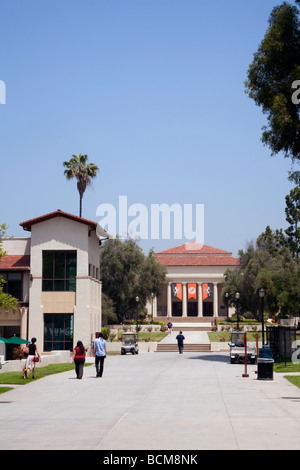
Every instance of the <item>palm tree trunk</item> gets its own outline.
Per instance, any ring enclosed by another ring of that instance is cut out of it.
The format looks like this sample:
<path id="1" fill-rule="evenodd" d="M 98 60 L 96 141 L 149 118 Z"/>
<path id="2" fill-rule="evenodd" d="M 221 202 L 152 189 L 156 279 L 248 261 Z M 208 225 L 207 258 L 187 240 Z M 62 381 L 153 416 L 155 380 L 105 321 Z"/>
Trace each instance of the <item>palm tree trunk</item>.
<path id="1" fill-rule="evenodd" d="M 83 194 L 80 193 L 80 201 L 79 214 L 80 219 L 82 216 L 82 204 Z"/>

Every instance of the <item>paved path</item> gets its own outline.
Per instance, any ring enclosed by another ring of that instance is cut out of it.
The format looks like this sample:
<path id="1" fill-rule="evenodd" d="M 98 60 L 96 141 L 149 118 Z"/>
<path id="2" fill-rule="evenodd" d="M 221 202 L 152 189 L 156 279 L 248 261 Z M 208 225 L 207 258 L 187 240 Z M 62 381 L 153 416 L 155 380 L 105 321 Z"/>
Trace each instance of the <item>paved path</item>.
<path id="1" fill-rule="evenodd" d="M 209 341 L 208 335 L 206 331 L 184 331 L 184 329 L 182 329 L 183 335 L 185 337 L 184 344 L 210 344 L 210 339 Z M 172 333 L 167 335 L 160 343 L 165 344 L 177 344 L 176 337 L 179 333 L 179 331 L 172 331 Z"/>
<path id="2" fill-rule="evenodd" d="M 244 365 L 229 365 L 228 355 L 219 353 L 147 353 L 149 354 L 108 356 L 105 365 L 104 375 L 100 380 L 94 377 L 94 366 L 85 367 L 83 380 L 77 380 L 73 371 L 46 377 L 15 389 L 0 396 L 0 449 L 17 449 L 140 450 L 268 449 L 300 449 L 300 390 L 283 378 L 281 374 L 276 374 L 273 381 L 258 381 L 255 374 L 256 366 L 248 366 L 249 378 L 243 378 Z"/>

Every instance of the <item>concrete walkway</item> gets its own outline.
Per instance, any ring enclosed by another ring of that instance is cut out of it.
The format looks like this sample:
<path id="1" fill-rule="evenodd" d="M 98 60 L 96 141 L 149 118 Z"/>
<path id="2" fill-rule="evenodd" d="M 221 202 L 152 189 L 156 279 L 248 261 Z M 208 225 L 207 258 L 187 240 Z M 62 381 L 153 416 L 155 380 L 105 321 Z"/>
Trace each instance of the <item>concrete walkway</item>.
<path id="1" fill-rule="evenodd" d="M 210 339 L 209 341 L 208 335 L 206 331 L 184 331 L 184 329 L 182 329 L 182 333 L 185 338 L 184 343 L 185 344 L 210 344 Z M 173 331 L 169 334 L 159 343 L 164 344 L 177 344 L 176 337 L 179 333 L 179 331 Z"/>
<path id="2" fill-rule="evenodd" d="M 249 378 L 242 377 L 244 365 L 229 365 L 228 355 L 219 353 L 147 353 L 149 354 L 108 356 L 105 363 L 104 377 L 96 379 L 94 366 L 85 367 L 83 380 L 77 380 L 73 371 L 46 377 L 16 388 L 12 391 L 0 395 L 0 449 L 101 450 L 147 450 L 264 449 L 300 449 L 300 390 L 278 374 L 274 374 L 274 381 L 258 381 L 255 372 L 257 366 L 248 366 Z"/>

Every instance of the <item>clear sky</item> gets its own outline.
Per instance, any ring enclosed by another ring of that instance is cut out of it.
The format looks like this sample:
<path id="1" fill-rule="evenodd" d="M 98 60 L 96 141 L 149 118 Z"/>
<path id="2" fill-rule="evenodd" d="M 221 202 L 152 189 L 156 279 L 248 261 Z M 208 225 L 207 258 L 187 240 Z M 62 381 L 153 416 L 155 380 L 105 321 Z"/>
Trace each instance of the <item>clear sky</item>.
<path id="1" fill-rule="evenodd" d="M 261 128 L 266 122 L 265 115 L 244 92 L 247 69 L 265 33 L 272 8 L 283 2 L 271 0 L 214 0 L 50 0 L 2 0 L 0 6 L 1 26 L 0 33 L 1 55 L 0 78 L 6 85 L 6 104 L 0 104 L 0 185 L 1 197 L 0 222 L 9 225 L 8 235 L 17 237 L 28 236 L 19 226 L 20 222 L 58 209 L 78 215 L 79 199 L 75 181 L 66 181 L 62 163 L 74 154 L 88 154 L 89 161 L 98 164 L 100 171 L 92 189 L 87 189 L 83 199 L 83 217 L 97 222 L 96 210 L 100 204 L 111 203 L 118 209 L 119 196 L 127 196 L 129 205 L 140 202 L 150 209 L 151 204 L 205 204 L 204 243 L 236 254 L 270 225 L 272 229 L 285 228 L 285 197 L 292 187 L 287 178 L 292 162 L 281 156 L 271 157 L 270 150 L 261 143 Z M 149 240 L 139 242 L 146 254 L 151 247 L 158 251 L 187 241 L 183 240 Z"/>

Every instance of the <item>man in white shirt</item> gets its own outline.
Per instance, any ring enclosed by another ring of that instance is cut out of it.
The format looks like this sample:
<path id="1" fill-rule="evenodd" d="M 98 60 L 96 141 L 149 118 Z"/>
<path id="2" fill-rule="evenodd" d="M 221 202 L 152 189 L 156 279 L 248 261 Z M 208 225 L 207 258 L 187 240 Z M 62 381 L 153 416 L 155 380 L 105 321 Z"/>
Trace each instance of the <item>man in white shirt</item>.
<path id="1" fill-rule="evenodd" d="M 96 366 L 96 377 L 102 377 L 104 365 L 104 360 L 106 357 L 106 342 L 103 337 L 103 333 L 101 332 L 100 331 L 98 338 L 95 339 L 94 344 L 95 368 Z"/>

